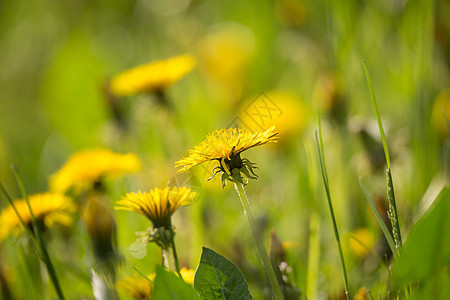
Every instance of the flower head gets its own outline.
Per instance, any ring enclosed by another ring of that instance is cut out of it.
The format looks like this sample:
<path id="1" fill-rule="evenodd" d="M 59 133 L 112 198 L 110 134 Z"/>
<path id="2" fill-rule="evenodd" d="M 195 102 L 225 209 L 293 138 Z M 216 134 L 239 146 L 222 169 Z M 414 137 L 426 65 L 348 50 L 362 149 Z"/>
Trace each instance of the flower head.
<path id="1" fill-rule="evenodd" d="M 170 59 L 153 62 L 135 67 L 119 74 L 112 79 L 110 84 L 111 92 L 117 96 L 126 96 L 146 92 L 159 92 L 163 91 L 171 85 L 182 78 L 193 69 L 196 63 L 194 57 L 190 55 L 181 55 Z"/>
<path id="2" fill-rule="evenodd" d="M 152 283 L 145 278 L 139 277 L 141 278 L 134 278 L 129 276 L 124 279 L 117 281 L 117 288 L 134 299 L 139 300 L 147 300 L 151 299 L 153 292 L 153 287 Z M 155 277 L 155 274 L 153 274 L 148 277 L 153 281 Z"/>
<path id="3" fill-rule="evenodd" d="M 195 271 L 196 270 L 185 268 L 187 267 L 182 267 L 184 268 L 181 268 L 180 272 L 184 281 L 187 283 L 192 285 L 194 281 Z"/>
<path id="4" fill-rule="evenodd" d="M 148 193 L 139 191 L 136 193 L 127 193 L 121 200 L 116 203 L 119 205 L 114 208 L 117 210 L 125 210 L 137 212 L 145 216 L 150 219 L 155 229 L 156 228 L 163 227 L 170 230 L 170 216 L 180 207 L 192 204 L 194 196 L 197 194 L 187 187 L 178 187 L 167 187 L 163 189 L 157 188 L 152 189 Z"/>
<path id="5" fill-rule="evenodd" d="M 44 193 L 31 195 L 28 198 L 33 213 L 39 226 L 44 226 L 49 227 L 56 223 L 64 225 L 70 225 L 72 222 L 71 214 L 76 211 L 76 206 L 71 200 L 71 199 L 62 194 Z M 0 241 L 7 237 L 10 233 L 19 234 L 23 229 L 22 224 L 11 204 L 0 213 Z M 32 220 L 27 203 L 24 199 L 14 200 L 14 205 L 24 222 L 29 226 L 31 226 Z"/>
<path id="6" fill-rule="evenodd" d="M 176 166 L 180 168 L 177 172 L 183 172 L 199 164 L 209 161 L 218 161 L 220 165 L 213 169 L 213 173 L 210 179 L 212 179 L 217 173 L 222 172 L 222 186 L 227 182 L 224 180 L 231 180 L 232 169 L 237 169 L 250 178 L 257 178 L 253 170 L 254 166 L 248 159 L 239 157 L 242 152 L 253 147 L 269 143 L 277 143 L 279 132 L 275 131 L 275 127 L 272 127 L 263 132 L 257 132 L 253 133 L 239 128 L 232 128 L 215 131 L 207 135 L 205 140 L 191 150 L 189 150 L 189 156 L 176 162 Z"/>
<path id="7" fill-rule="evenodd" d="M 98 148 L 96 149 L 85 150 L 72 155 L 62 168 L 56 173 L 51 176 L 50 181 L 50 187 L 52 191 L 63 193 L 72 187 L 78 192 L 91 188 L 102 178 L 106 176 L 117 176 L 125 173 L 129 173 L 137 171 L 141 168 L 141 164 L 137 156 L 131 153 L 125 154 L 115 153 L 107 149 Z"/>

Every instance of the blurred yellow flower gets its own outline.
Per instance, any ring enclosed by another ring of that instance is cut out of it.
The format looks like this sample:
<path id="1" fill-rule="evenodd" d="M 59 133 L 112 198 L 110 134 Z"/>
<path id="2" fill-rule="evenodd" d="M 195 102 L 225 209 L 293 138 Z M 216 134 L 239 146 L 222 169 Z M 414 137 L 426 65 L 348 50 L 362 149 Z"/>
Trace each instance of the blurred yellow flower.
<path id="1" fill-rule="evenodd" d="M 222 164 L 223 160 L 227 163 L 236 157 L 240 155 L 240 153 L 253 147 L 269 143 L 277 143 L 279 132 L 275 131 L 275 127 L 272 127 L 263 132 L 257 132 L 253 133 L 239 128 L 233 128 L 217 130 L 207 135 L 205 140 L 191 150 L 189 150 L 189 156 L 176 162 L 176 167 L 179 167 L 178 173 L 185 171 L 199 164 L 209 161 L 217 160 Z M 227 165 L 226 166 L 231 172 L 233 166 Z"/>
<path id="2" fill-rule="evenodd" d="M 361 228 L 354 230 L 351 234 L 350 243 L 350 247 L 353 252 L 359 257 L 364 257 L 374 246 L 375 242 L 375 238 L 372 232 L 366 228 Z"/>
<path id="3" fill-rule="evenodd" d="M 149 193 L 139 191 L 136 193 L 127 193 L 121 200 L 116 203 L 119 205 L 114 208 L 117 210 L 133 211 L 143 215 L 150 219 L 155 229 L 156 228 L 162 227 L 170 229 L 170 216 L 174 214 L 177 209 L 183 206 L 191 205 L 196 194 L 189 187 L 178 187 L 167 187 L 163 189 L 157 188 L 152 189 Z"/>
<path id="4" fill-rule="evenodd" d="M 69 197 L 61 194 L 45 193 L 30 195 L 29 198 L 29 202 L 33 213 L 39 226 L 44 226 L 49 227 L 56 223 L 64 225 L 70 225 L 73 221 L 71 216 L 76 210 L 76 206 Z M 21 223 L 16 213 L 11 205 L 9 205 L 0 213 L 0 241 L 6 238 L 10 234 L 19 234 L 23 228 Z M 14 199 L 14 205 L 24 222 L 29 226 L 31 226 L 32 220 L 27 203 L 24 199 Z"/>
<path id="5" fill-rule="evenodd" d="M 303 131 L 313 118 L 313 112 L 311 108 L 294 94 L 286 91 L 276 90 L 261 94 L 257 97 L 245 101 L 241 107 L 239 116 L 242 123 L 249 128 L 262 128 L 264 131 L 274 125 L 286 140 L 291 134 L 300 133 Z"/>
<path id="6" fill-rule="evenodd" d="M 237 100 L 240 96 L 245 83 L 245 69 L 253 53 L 254 47 L 254 36 L 250 29 L 242 25 L 235 23 L 227 23 L 219 25 L 216 30 L 205 37 L 198 43 L 198 55 L 202 69 L 217 85 L 214 86 L 214 90 L 223 90 L 227 93 L 226 97 Z"/>
<path id="7" fill-rule="evenodd" d="M 115 153 L 107 149 L 98 148 L 94 149 L 86 150 L 73 154 L 61 169 L 50 177 L 50 190 L 62 193 L 73 187 L 77 193 L 93 187 L 95 183 L 99 181 L 103 177 L 108 176 L 112 177 L 121 175 L 125 173 L 137 172 L 141 167 L 140 159 L 133 153 L 123 154 Z"/>
<path id="8" fill-rule="evenodd" d="M 450 126 L 450 89 L 444 90 L 440 92 L 435 101 L 432 112 L 432 116 L 431 116 L 434 127 L 436 128 L 441 136 L 444 137 L 449 133 L 450 128 L 447 127 Z"/>
<path id="9" fill-rule="evenodd" d="M 182 267 L 184 268 L 181 268 L 180 272 L 184 281 L 187 283 L 192 285 L 194 281 L 195 271 L 196 270 L 185 268 L 187 267 Z"/>
<path id="10" fill-rule="evenodd" d="M 121 291 L 134 299 L 139 300 L 147 300 L 151 299 L 153 292 L 153 287 L 152 283 L 145 278 L 141 277 L 135 278 L 129 276 L 124 279 L 120 280 L 116 283 L 117 288 Z M 156 274 L 153 274 L 147 277 L 151 280 L 154 280 Z"/>
<path id="11" fill-rule="evenodd" d="M 194 57 L 190 55 L 182 55 L 163 60 L 157 61 L 135 67 L 117 75 L 111 80 L 110 87 L 113 94 L 117 96 L 127 96 L 140 93 L 151 92 L 160 92 L 165 90 L 171 85 L 182 78 L 194 68 L 196 61 Z"/>

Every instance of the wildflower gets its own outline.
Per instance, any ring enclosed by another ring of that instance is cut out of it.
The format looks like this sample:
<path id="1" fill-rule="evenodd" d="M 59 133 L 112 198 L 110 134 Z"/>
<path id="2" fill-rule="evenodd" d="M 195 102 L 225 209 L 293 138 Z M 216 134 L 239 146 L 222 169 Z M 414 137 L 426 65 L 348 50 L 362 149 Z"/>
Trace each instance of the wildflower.
<path id="1" fill-rule="evenodd" d="M 107 149 L 99 148 L 95 149 L 91 149 L 78 152 L 71 156 L 62 168 L 56 173 L 51 176 L 50 181 L 50 187 L 52 191 L 63 193 L 72 187 L 78 193 L 94 187 L 95 184 L 99 183 L 102 178 L 108 176 L 112 177 L 137 171 L 141 168 L 141 164 L 137 156 L 131 153 L 125 154 L 115 153 Z"/>
<path id="2" fill-rule="evenodd" d="M 196 270 L 189 269 L 185 267 L 184 267 L 182 268 L 181 268 L 180 272 L 184 281 L 187 283 L 192 285 L 194 281 L 195 271 Z"/>
<path id="3" fill-rule="evenodd" d="M 116 242 L 116 224 L 106 200 L 99 195 L 95 194 L 89 196 L 82 210 L 82 215 L 88 234 L 91 239 L 95 256 L 100 260 L 108 261 L 109 265 L 111 265 L 111 258 L 113 262 L 118 256 Z"/>
<path id="4" fill-rule="evenodd" d="M 372 232 L 366 228 L 360 228 L 355 230 L 351 233 L 350 246 L 350 247 L 355 254 L 359 257 L 363 257 L 368 254 L 368 253 L 373 247 L 375 243 L 375 238 Z"/>
<path id="5" fill-rule="evenodd" d="M 218 28 L 203 38 L 198 45 L 198 54 L 201 66 L 201 70 L 210 78 L 213 85 L 213 92 L 225 93 L 227 98 L 236 100 L 240 98 L 244 85 L 245 87 L 246 68 L 254 53 L 255 43 L 254 33 L 248 28 L 242 25 L 234 23 L 225 23 L 215 28 Z"/>
<path id="6" fill-rule="evenodd" d="M 153 292 L 153 287 L 152 283 L 145 278 L 134 278 L 129 276 L 124 279 L 117 281 L 117 288 L 134 299 L 139 300 L 147 300 L 151 299 Z M 154 280 L 156 274 L 151 274 L 153 275 L 148 276 L 150 280 Z"/>
<path id="7" fill-rule="evenodd" d="M 233 169 L 237 169 L 249 178 L 256 179 L 257 177 L 253 170 L 256 167 L 248 159 L 239 157 L 242 152 L 253 147 L 269 143 L 276 143 L 278 138 L 279 133 L 275 131 L 275 127 L 272 127 L 263 132 L 257 132 L 253 133 L 239 128 L 233 128 L 218 130 L 207 135 L 205 140 L 191 150 L 189 150 L 189 156 L 176 162 L 176 166 L 182 168 L 177 171 L 182 172 L 202 163 L 215 160 L 219 162 L 219 166 L 215 167 L 211 176 L 208 180 L 212 179 L 217 173 L 222 173 L 222 186 L 225 186 L 227 180 L 233 181 L 232 174 Z"/>
<path id="8" fill-rule="evenodd" d="M 137 212 L 147 217 L 152 222 L 154 230 L 151 234 L 151 241 L 155 241 L 157 243 L 163 248 L 167 248 L 172 241 L 171 215 L 173 215 L 177 209 L 183 206 L 191 205 L 196 194 L 189 187 L 178 187 L 167 187 L 163 189 L 155 188 L 148 192 L 127 193 L 121 200 L 116 203 L 119 205 L 114 208 L 117 210 L 124 210 Z"/>
<path id="9" fill-rule="evenodd" d="M 119 74 L 112 79 L 110 84 L 111 92 L 117 96 L 127 96 L 140 93 L 149 92 L 161 92 L 168 88 L 171 85 L 182 78 L 194 68 L 196 62 L 193 56 L 189 55 L 182 55 L 170 58 L 171 59 L 157 61 L 135 67 Z"/>
<path id="10" fill-rule="evenodd" d="M 294 94 L 290 92 L 279 90 L 274 90 L 266 93 L 262 93 L 256 97 L 253 97 L 244 103 L 240 109 L 240 120 L 249 128 L 262 128 L 264 131 L 274 125 L 280 133 L 285 141 L 287 136 L 291 136 L 304 131 L 312 119 L 313 114 L 311 108 L 303 101 Z M 267 113 L 270 109 L 271 113 Z"/>
<path id="11" fill-rule="evenodd" d="M 49 227 L 56 223 L 64 225 L 70 225 L 72 222 L 72 218 L 70 215 L 76 211 L 76 207 L 70 198 L 60 194 L 46 193 L 42 193 L 28 196 L 30 206 L 38 224 L 41 228 Z M 5 239 L 10 233 L 19 234 L 23 228 L 21 222 L 11 205 L 2 210 L 0 217 L 0 241 Z M 32 220 L 28 205 L 24 199 L 14 200 L 14 205 L 22 219 L 31 228 Z"/>
<path id="12" fill-rule="evenodd" d="M 450 90 L 448 89 L 440 92 L 435 101 L 433 106 L 431 118 L 432 124 L 443 139 L 448 135 L 449 131 L 450 121 Z"/>

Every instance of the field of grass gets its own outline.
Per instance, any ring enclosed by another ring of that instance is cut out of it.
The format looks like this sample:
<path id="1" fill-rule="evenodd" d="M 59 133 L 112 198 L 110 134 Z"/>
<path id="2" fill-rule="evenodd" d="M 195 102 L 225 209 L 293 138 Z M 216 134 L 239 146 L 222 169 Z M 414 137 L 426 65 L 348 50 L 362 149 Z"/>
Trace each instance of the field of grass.
<path id="1" fill-rule="evenodd" d="M 212 0 L 0 1 L 0 299 L 150 299 L 205 299 L 450 299 L 450 1 L 435 1 L 379 0 L 372 1 L 302 0 Z M 139 190 L 160 206 L 147 213 L 142 207 L 132 209 L 129 202 Z M 22 225 L 11 203 L 22 217 Z"/>

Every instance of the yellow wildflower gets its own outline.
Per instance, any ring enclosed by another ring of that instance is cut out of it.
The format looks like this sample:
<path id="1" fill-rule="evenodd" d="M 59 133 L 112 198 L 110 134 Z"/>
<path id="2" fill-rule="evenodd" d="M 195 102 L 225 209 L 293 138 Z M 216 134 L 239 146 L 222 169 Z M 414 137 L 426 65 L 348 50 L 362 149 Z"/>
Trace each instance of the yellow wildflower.
<path id="1" fill-rule="evenodd" d="M 312 119 L 313 113 L 312 109 L 303 101 L 294 94 L 290 92 L 278 90 L 274 90 L 266 93 L 263 93 L 244 102 L 240 109 L 240 119 L 245 126 L 252 129 L 260 128 L 265 130 L 273 126 L 282 134 L 284 141 L 289 136 L 297 133 L 301 133 L 307 126 Z"/>
<path id="2" fill-rule="evenodd" d="M 184 268 L 181 268 L 180 272 L 184 281 L 187 283 L 192 285 L 194 281 L 195 271 L 196 270 L 185 268 L 187 267 L 182 267 Z"/>
<path id="3" fill-rule="evenodd" d="M 217 93 L 217 91 L 226 94 L 226 98 L 236 100 L 240 97 L 245 84 L 246 68 L 254 52 L 254 34 L 250 29 L 242 25 L 235 23 L 224 23 L 216 27 L 216 30 L 204 37 L 198 44 L 198 56 L 200 61 L 201 69 L 208 77 L 212 79 L 213 86 L 212 90 Z"/>
<path id="4" fill-rule="evenodd" d="M 133 298 L 137 300 L 147 300 L 151 299 L 153 292 L 153 287 L 152 283 L 145 278 L 142 277 L 138 278 L 134 278 L 129 276 L 124 279 L 118 281 L 116 285 L 119 290 Z M 154 280 L 156 274 L 153 274 L 147 277 L 151 280 Z"/>
<path id="5" fill-rule="evenodd" d="M 163 189 L 157 188 L 152 189 L 149 193 L 139 191 L 136 193 L 128 193 L 116 204 L 120 205 L 115 207 L 116 210 L 124 210 L 137 212 L 147 217 L 152 223 L 155 228 L 163 227 L 166 228 L 170 228 L 170 216 L 179 208 L 187 205 L 191 205 L 196 194 L 187 187 L 173 187 L 167 187 Z"/>
<path id="6" fill-rule="evenodd" d="M 125 173 L 129 173 L 137 171 L 141 168 L 141 164 L 137 156 L 131 153 L 125 154 L 115 153 L 107 149 L 98 148 L 96 149 L 85 150 L 72 155 L 62 168 L 56 173 L 51 176 L 50 181 L 50 187 L 52 191 L 63 193 L 72 187 L 78 192 L 92 188 L 102 177 L 109 176 L 117 176 Z"/>
<path id="7" fill-rule="evenodd" d="M 434 126 L 440 135 L 443 139 L 449 132 L 450 120 L 450 89 L 447 89 L 440 92 L 435 101 L 433 107 L 432 111 L 431 120 Z"/>
<path id="8" fill-rule="evenodd" d="M 44 226 L 49 227 L 56 223 L 64 225 L 70 225 L 72 222 L 71 214 L 76 211 L 76 207 L 72 200 L 64 195 L 61 194 L 45 193 L 30 195 L 29 198 L 29 202 L 33 213 L 39 226 Z M 4 239 L 11 233 L 17 234 L 20 233 L 23 228 L 21 223 L 11 204 L 0 213 L 0 241 Z M 32 220 L 27 203 L 24 199 L 14 199 L 14 205 L 24 222 L 29 226 L 31 226 Z"/>
<path id="9" fill-rule="evenodd" d="M 212 179 L 217 173 L 222 172 L 222 185 L 224 186 L 227 180 L 232 180 L 230 176 L 233 169 L 238 169 L 250 178 L 257 178 L 253 171 L 254 166 L 248 159 L 239 157 L 241 153 L 250 148 L 268 143 L 277 143 L 279 132 L 276 131 L 274 126 L 263 132 L 257 132 L 253 133 L 239 128 L 233 128 L 218 130 L 207 135 L 205 140 L 191 150 L 189 150 L 189 156 L 176 162 L 176 167 L 179 167 L 179 173 L 187 170 L 199 164 L 210 161 L 218 161 L 220 165 L 214 168 L 212 176 L 208 180 Z"/>
<path id="10" fill-rule="evenodd" d="M 355 230 L 351 233 L 350 246 L 350 247 L 355 254 L 359 257 L 364 257 L 373 247 L 375 243 L 375 238 L 372 232 L 366 228 L 360 228 Z"/>
<path id="11" fill-rule="evenodd" d="M 119 74 L 112 79 L 110 84 L 111 92 L 117 96 L 127 96 L 140 93 L 149 92 L 159 92 L 163 91 L 171 85 L 182 78 L 193 69 L 196 63 L 194 57 L 190 55 L 182 55 L 170 58 L 171 59 L 157 61 L 135 67 Z"/>

